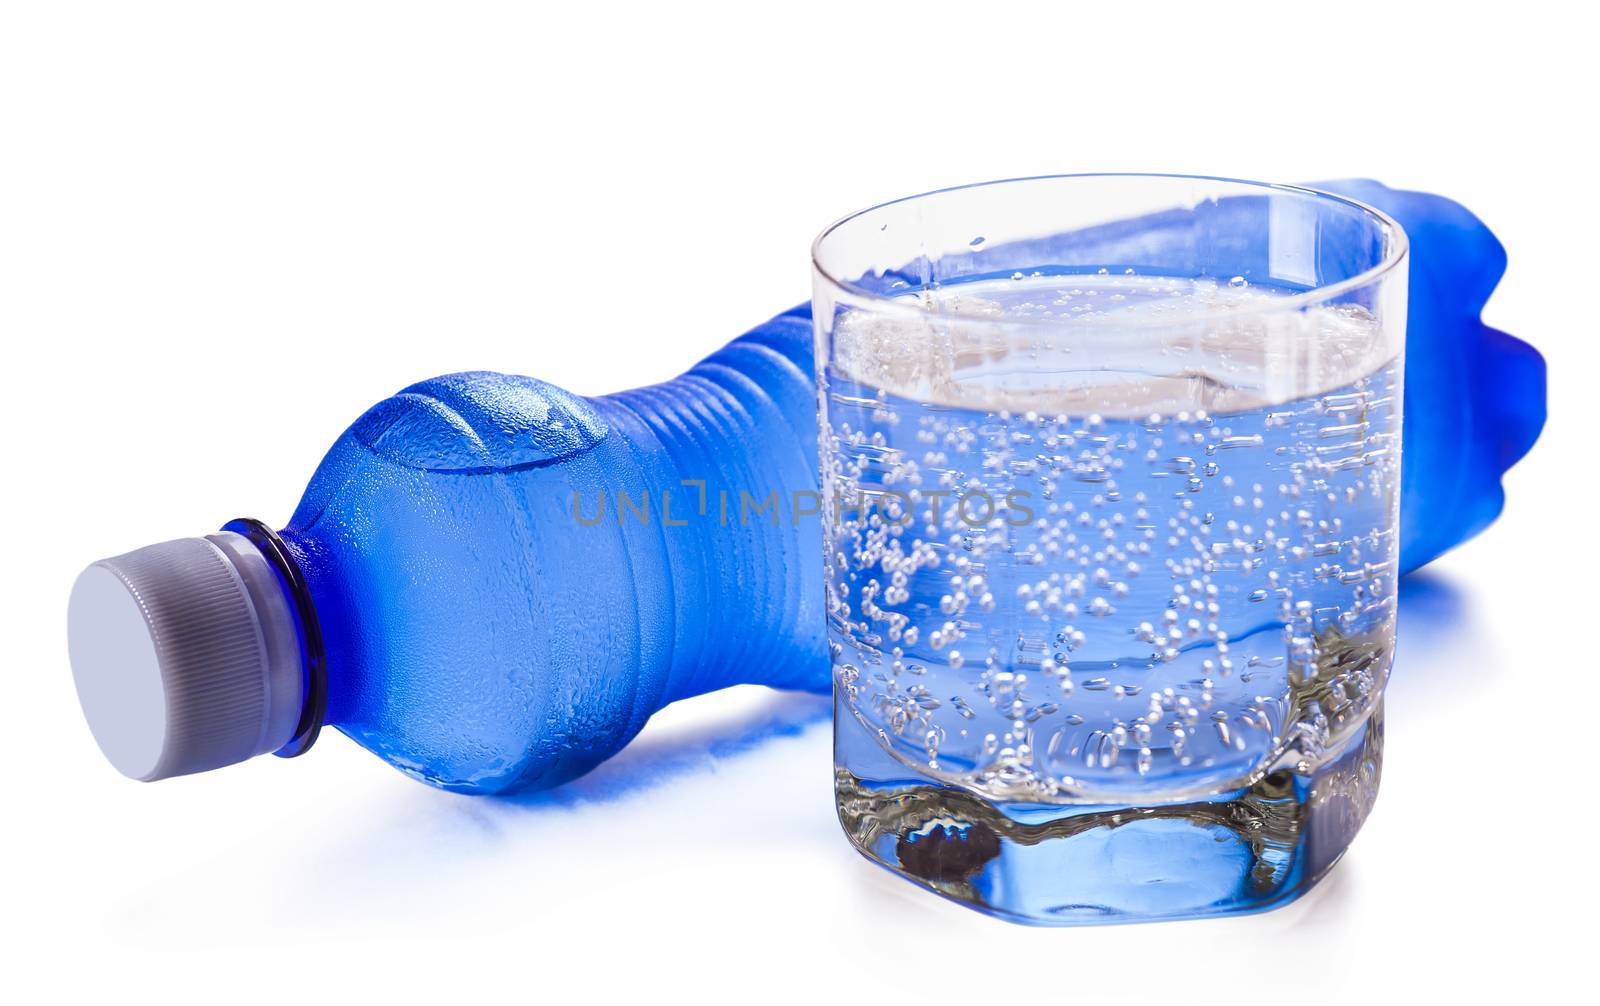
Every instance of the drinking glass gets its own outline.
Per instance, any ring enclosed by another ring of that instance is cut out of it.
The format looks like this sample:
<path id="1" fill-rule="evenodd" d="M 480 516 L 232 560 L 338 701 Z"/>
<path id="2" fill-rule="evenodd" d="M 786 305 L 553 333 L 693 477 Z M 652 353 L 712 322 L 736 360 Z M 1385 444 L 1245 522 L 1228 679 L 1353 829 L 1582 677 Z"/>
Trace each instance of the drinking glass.
<path id="1" fill-rule="evenodd" d="M 1262 910 L 1301 895 L 1337 862 L 1366 818 L 1379 787 L 1383 694 L 1394 648 L 1407 240 L 1393 219 L 1353 200 L 1296 187 L 1197 177 L 1095 174 L 1010 180 L 927 193 L 861 211 L 826 229 L 812 249 L 829 648 L 834 671 L 836 808 L 848 837 L 867 858 L 947 898 L 1020 922 L 1062 924 L 1199 917 Z"/>

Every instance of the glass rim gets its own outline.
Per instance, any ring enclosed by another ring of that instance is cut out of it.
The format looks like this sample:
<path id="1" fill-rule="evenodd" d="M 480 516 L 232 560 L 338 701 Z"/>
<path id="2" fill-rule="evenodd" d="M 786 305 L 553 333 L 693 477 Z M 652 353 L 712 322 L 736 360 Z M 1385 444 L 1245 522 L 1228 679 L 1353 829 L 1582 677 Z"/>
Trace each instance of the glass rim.
<path id="1" fill-rule="evenodd" d="M 813 273 L 846 297 L 879 310 L 938 320 L 950 321 L 950 316 L 928 308 L 925 303 L 869 290 L 834 275 L 820 263 L 822 244 L 841 227 L 867 215 L 892 206 L 946 193 L 1011 184 L 1076 179 L 1155 179 L 1218 183 L 1291 194 L 1341 204 L 1377 221 L 1394 240 L 1380 262 L 1353 276 L 1295 293 L 1241 305 L 1211 306 L 1187 316 L 1185 321 L 1201 321 L 1215 317 L 1238 318 L 1301 309 L 1324 302 L 1381 280 L 1409 257 L 1409 237 L 1393 217 L 1371 205 L 1349 197 L 1307 186 L 1246 180 L 1221 176 L 1143 172 L 1087 172 L 1023 176 L 955 185 L 896 198 L 849 213 L 825 227 L 812 242 L 810 252 Z M 998 328 L 1037 327 L 1058 330 L 1083 325 L 1082 321 L 1065 323 L 1062 318 L 961 316 L 963 328 Z M 1121 318 L 1107 327 L 1122 329 L 1172 325 L 1171 319 L 1145 318 Z"/>

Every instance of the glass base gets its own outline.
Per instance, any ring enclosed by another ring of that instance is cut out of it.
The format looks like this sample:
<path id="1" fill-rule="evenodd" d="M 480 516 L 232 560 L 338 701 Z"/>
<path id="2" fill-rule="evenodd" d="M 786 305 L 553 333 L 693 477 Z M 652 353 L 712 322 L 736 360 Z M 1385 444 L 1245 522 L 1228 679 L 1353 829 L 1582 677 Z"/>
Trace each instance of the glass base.
<path id="1" fill-rule="evenodd" d="M 1343 854 L 1371 810 L 1381 777 L 1383 710 L 1380 700 L 1368 719 L 1309 772 L 1273 771 L 1250 786 L 1201 799 L 1153 806 L 996 803 L 971 791 L 921 780 L 887 754 L 851 713 L 836 706 L 836 801 L 846 835 L 867 858 L 935 893 L 988 914 L 1034 925 L 1073 925 L 1184 919 L 1250 913 L 1284 905 L 1309 890 Z"/>

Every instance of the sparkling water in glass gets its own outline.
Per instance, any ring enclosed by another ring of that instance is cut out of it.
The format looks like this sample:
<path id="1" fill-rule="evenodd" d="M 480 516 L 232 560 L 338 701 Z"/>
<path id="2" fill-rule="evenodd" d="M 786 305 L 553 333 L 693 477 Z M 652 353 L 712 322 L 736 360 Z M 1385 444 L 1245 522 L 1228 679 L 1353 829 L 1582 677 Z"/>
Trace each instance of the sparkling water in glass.
<path id="1" fill-rule="evenodd" d="M 829 650 L 835 681 L 835 780 L 839 818 L 866 857 L 946 897 L 1018 921 L 1053 924 L 1180 918 L 1253 911 L 1286 902 L 1311 887 L 1346 850 L 1375 800 L 1382 757 L 1382 694 L 1394 651 L 1406 240 L 1392 219 L 1348 199 L 1292 187 L 1172 176 L 1063 176 L 999 182 L 930 193 L 856 213 L 825 231 L 813 250 Z"/>

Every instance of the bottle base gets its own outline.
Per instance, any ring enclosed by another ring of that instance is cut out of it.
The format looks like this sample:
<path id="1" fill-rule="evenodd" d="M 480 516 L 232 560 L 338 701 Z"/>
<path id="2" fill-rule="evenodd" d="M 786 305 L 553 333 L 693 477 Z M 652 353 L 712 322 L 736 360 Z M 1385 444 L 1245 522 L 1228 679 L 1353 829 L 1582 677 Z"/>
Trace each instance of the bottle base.
<path id="1" fill-rule="evenodd" d="M 1380 700 L 1367 720 L 1308 774 L 1274 771 L 1248 787 L 1201 799 L 1158 805 L 1063 805 L 996 803 L 966 789 L 906 779 L 907 770 L 865 737 L 851 743 L 850 728 L 860 729 L 848 712 L 836 718 L 836 801 L 840 820 L 848 838 L 866 858 L 939 895 L 985 913 L 1024 924 L 1062 926 L 1188 919 L 1253 913 L 1284 905 L 1310 890 L 1340 859 L 1371 810 L 1382 774 L 1383 712 Z"/>

